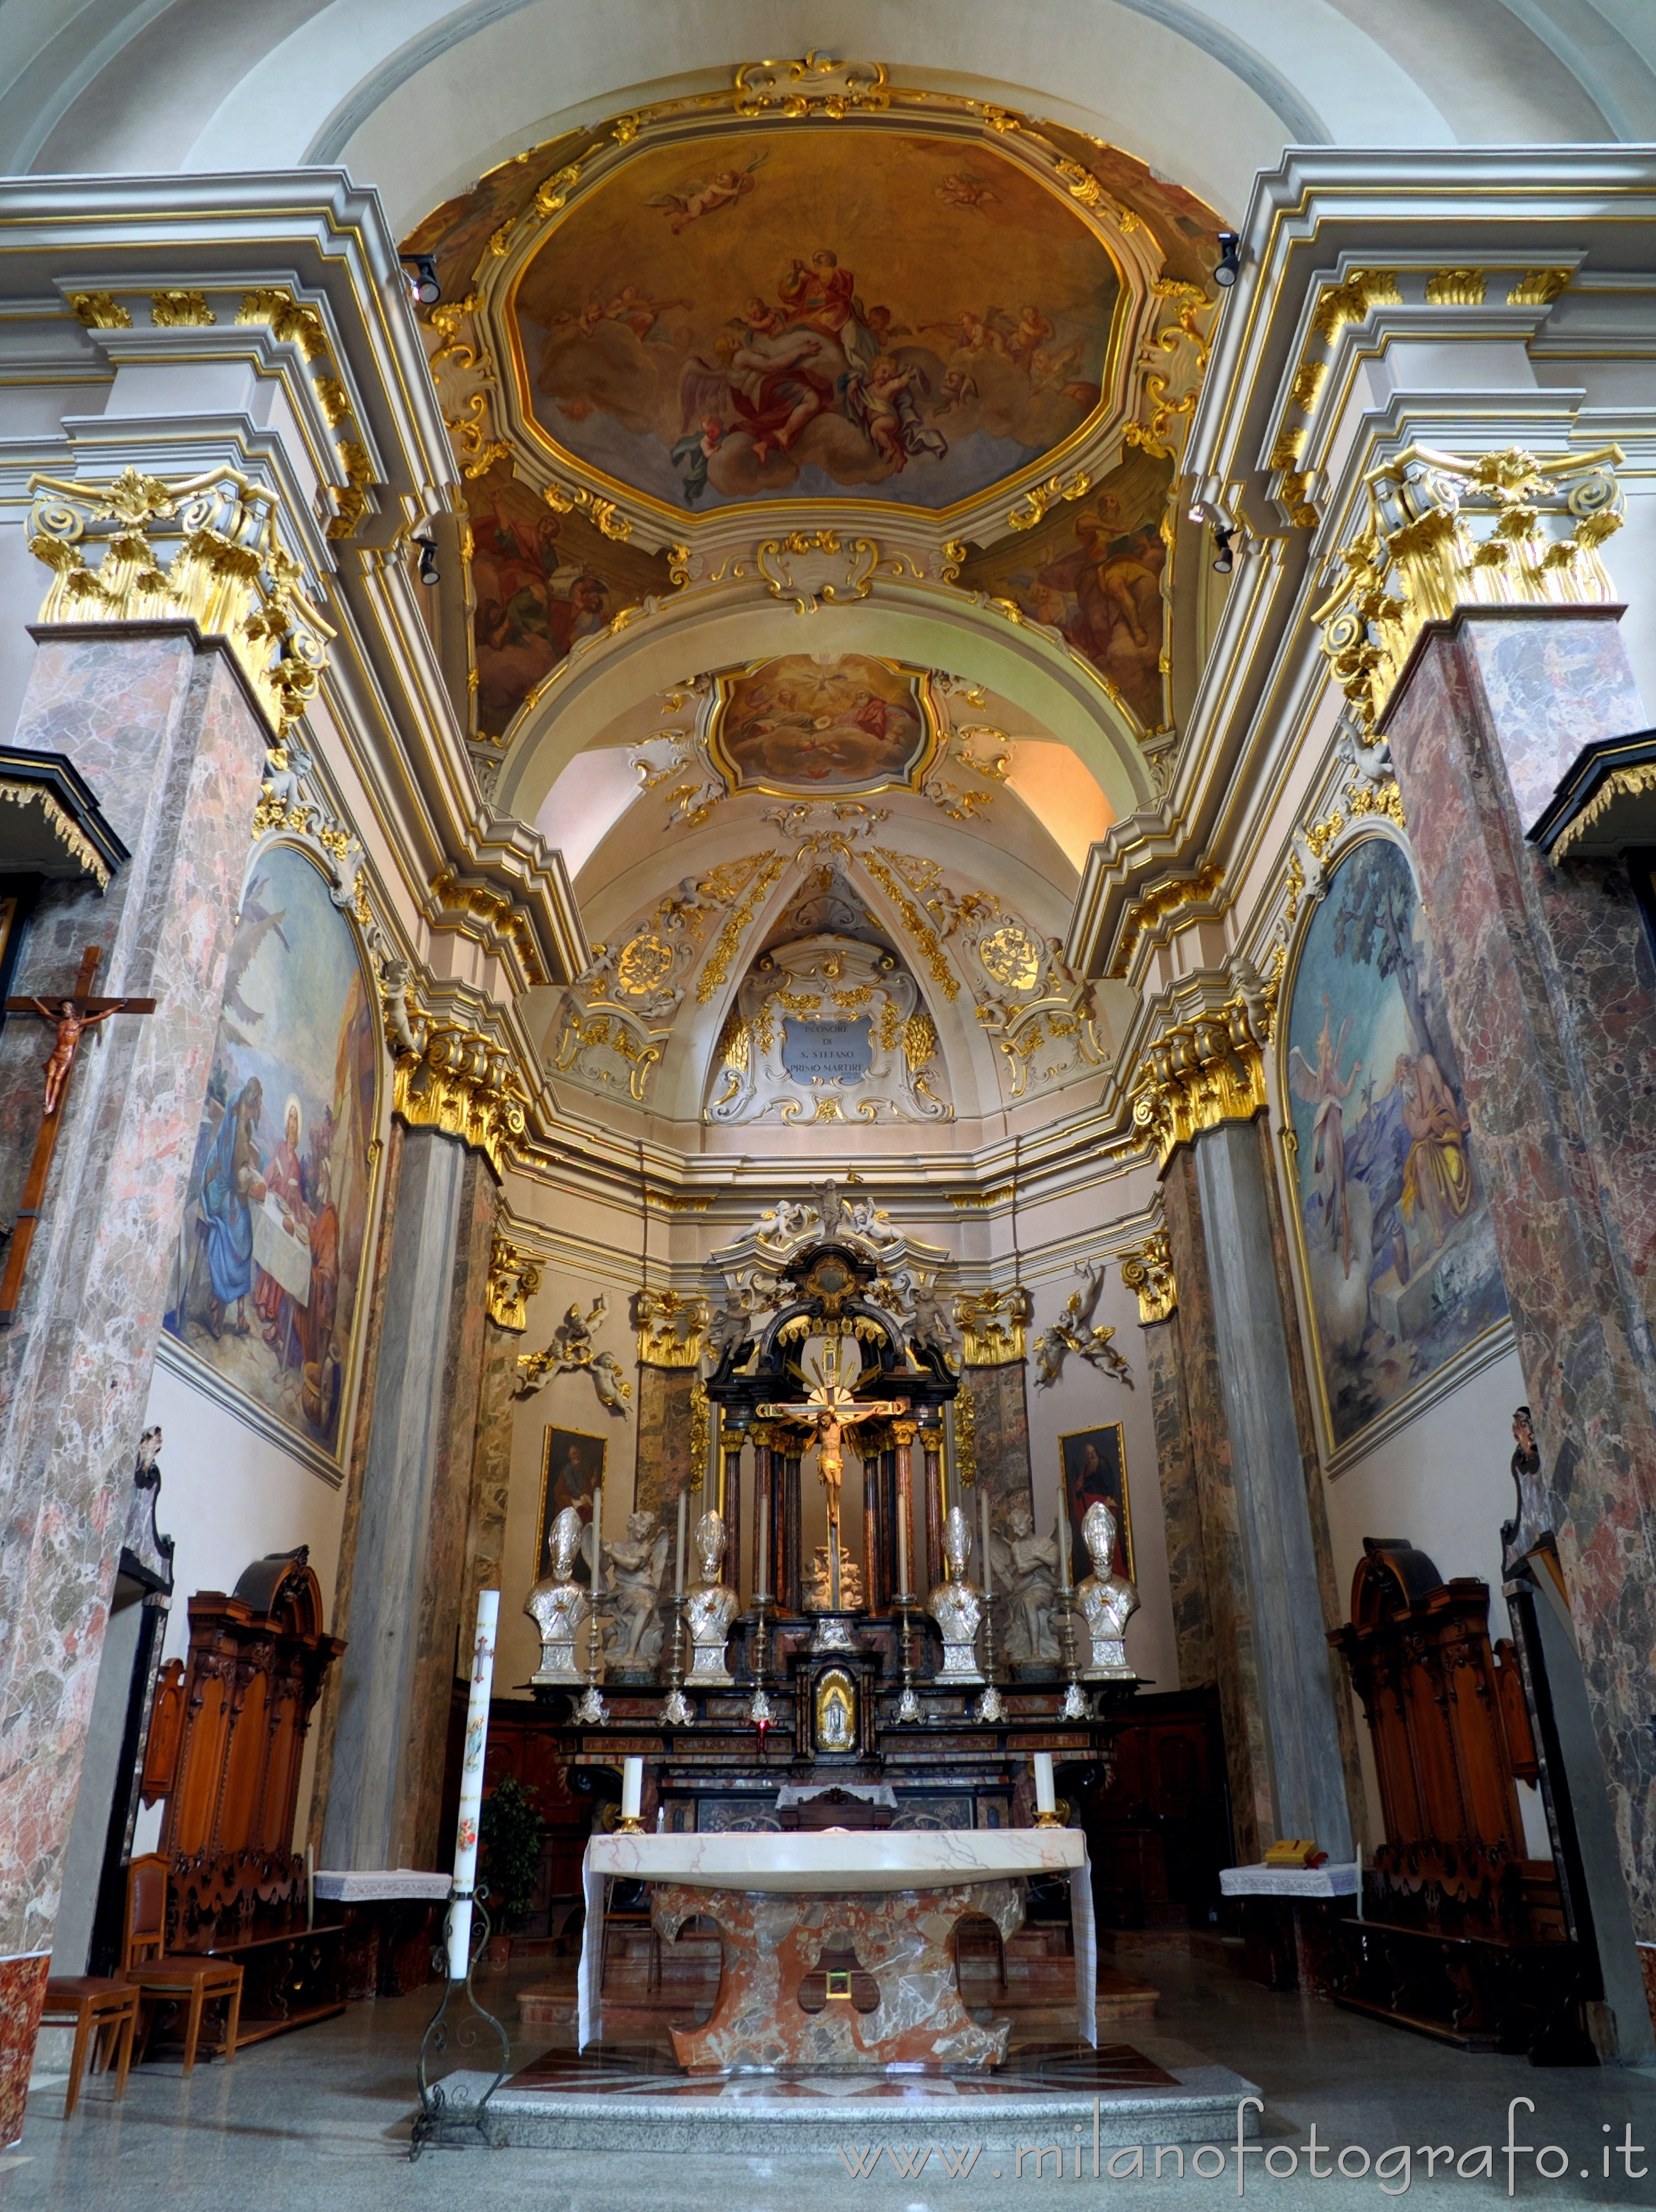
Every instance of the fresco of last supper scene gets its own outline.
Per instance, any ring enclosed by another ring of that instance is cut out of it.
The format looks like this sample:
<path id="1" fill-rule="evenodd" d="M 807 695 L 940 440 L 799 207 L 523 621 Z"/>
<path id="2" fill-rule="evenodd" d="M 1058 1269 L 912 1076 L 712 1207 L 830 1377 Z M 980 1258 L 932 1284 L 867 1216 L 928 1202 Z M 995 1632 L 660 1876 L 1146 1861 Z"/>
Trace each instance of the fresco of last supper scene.
<path id="1" fill-rule="evenodd" d="M 219 2203 L 397 2212 L 434 2188 L 496 2205 L 987 2207 L 1030 2185 L 1325 2203 L 1647 2204 L 1656 2141 L 1656 915 L 1655 19 L 1619 0 L 1186 0 L 700 6 L 35 0 L 0 37 L 0 2212 Z"/>

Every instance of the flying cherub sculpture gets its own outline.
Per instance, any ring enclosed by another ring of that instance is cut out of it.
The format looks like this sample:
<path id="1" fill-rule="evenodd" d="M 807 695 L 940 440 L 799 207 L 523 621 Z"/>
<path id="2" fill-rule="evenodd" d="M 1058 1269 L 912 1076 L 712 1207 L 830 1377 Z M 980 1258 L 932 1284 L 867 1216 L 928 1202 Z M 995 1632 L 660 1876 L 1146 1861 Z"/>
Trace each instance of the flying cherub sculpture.
<path id="1" fill-rule="evenodd" d="M 1072 1352 L 1102 1370 L 1114 1376 L 1130 1389 L 1133 1387 L 1128 1363 L 1113 1346 L 1113 1328 L 1092 1322 L 1104 1278 L 1102 1267 L 1079 1267 L 1085 1287 L 1071 1294 L 1060 1317 L 1040 1334 L 1035 1342 L 1036 1388 L 1049 1388 L 1059 1380 L 1066 1355 Z"/>
<path id="2" fill-rule="evenodd" d="M 601 1405 L 624 1419 L 633 1389 L 614 1353 L 597 1348 L 593 1334 L 608 1315 L 607 1294 L 601 1293 L 584 1316 L 578 1301 L 571 1304 L 545 1350 L 519 1356 L 518 1364 L 522 1377 L 513 1396 L 521 1400 L 535 1394 L 549 1376 L 569 1373 L 587 1373 L 591 1378 Z"/>

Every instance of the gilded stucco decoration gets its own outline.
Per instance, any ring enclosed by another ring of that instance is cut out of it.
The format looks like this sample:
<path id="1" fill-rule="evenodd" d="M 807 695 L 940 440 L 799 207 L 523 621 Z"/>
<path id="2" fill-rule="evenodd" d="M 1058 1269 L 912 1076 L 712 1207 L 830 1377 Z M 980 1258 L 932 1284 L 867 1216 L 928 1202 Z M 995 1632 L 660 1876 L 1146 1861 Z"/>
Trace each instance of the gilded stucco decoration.
<path id="1" fill-rule="evenodd" d="M 519 988 L 531 988 L 549 982 L 527 916 L 507 897 L 482 885 L 466 883 L 450 869 L 434 877 L 430 888 L 437 909 L 434 926 L 471 936 L 505 960 Z"/>
<path id="2" fill-rule="evenodd" d="M 1110 973 L 1113 979 L 1126 977 L 1139 938 L 1179 914 L 1201 907 L 1216 910 L 1224 882 L 1223 870 L 1217 863 L 1205 862 L 1193 877 L 1178 878 L 1155 885 L 1131 906 L 1125 916 Z"/>
<path id="3" fill-rule="evenodd" d="M 954 1301 L 953 1319 L 963 1340 L 963 1361 L 968 1367 L 1005 1365 L 1022 1361 L 1026 1356 L 1026 1330 L 1034 1310 L 1029 1292 L 1019 1283 L 1001 1289 L 988 1288 L 978 1293 L 959 1296 Z"/>
<path id="4" fill-rule="evenodd" d="M 1323 627 L 1323 650 L 1365 733 L 1375 728 L 1421 630 L 1463 607 L 1610 604 L 1616 591 L 1597 549 L 1622 525 L 1625 502 L 1614 470 L 1623 456 L 1617 446 L 1542 459 L 1518 447 L 1468 459 L 1415 445 L 1365 477 L 1366 520 L 1338 556 L 1345 574 L 1313 618 Z"/>
<path id="5" fill-rule="evenodd" d="M 1123 1254 L 1120 1263 L 1121 1279 L 1137 1297 L 1141 1325 L 1149 1326 L 1168 1319 L 1177 1309 L 1177 1289 L 1167 1232 L 1160 1230 L 1148 1237 L 1141 1246 Z"/>
<path id="6" fill-rule="evenodd" d="M 1250 1120 L 1267 1103 L 1261 1047 L 1266 1034 L 1258 1010 L 1240 993 L 1222 1006 L 1170 1026 L 1144 1048 L 1133 1091 L 1133 1119 L 1155 1148 L 1159 1165 L 1164 1170 L 1178 1146 L 1229 1120 Z"/>
<path id="7" fill-rule="evenodd" d="M 539 1291 L 543 1264 L 525 1252 L 498 1229 L 493 1240 L 486 1289 L 487 1310 L 490 1318 L 500 1328 L 519 1334 L 526 1329 L 528 1301 Z"/>
<path id="8" fill-rule="evenodd" d="M 913 976 L 887 951 L 854 938 L 823 934 L 776 946 L 756 962 L 742 983 L 734 1008 L 739 1029 L 727 1022 L 705 1116 L 711 1123 L 736 1124 L 769 1119 L 788 1125 L 843 1121 L 864 1123 L 950 1119 L 936 1031 Z"/>
<path id="9" fill-rule="evenodd" d="M 701 1295 L 646 1288 L 640 1290 L 634 1297 L 634 1319 L 638 1333 L 638 1358 L 642 1364 L 673 1369 L 700 1367 L 712 1321 L 710 1300 Z"/>
<path id="10" fill-rule="evenodd" d="M 129 467 L 107 484 L 36 476 L 28 527 L 30 550 L 54 573 L 38 617 L 41 623 L 124 623 L 191 619 L 205 635 L 226 638 L 280 738 L 302 715 L 317 692 L 333 633 L 318 610 L 308 578 L 282 541 L 277 495 L 234 470 L 216 469 L 171 484 Z M 98 567 L 88 566 L 86 550 L 94 544 L 104 549 Z"/>
<path id="11" fill-rule="evenodd" d="M 494 1039 L 462 1024 L 440 1019 L 422 1020 L 411 1030 L 404 1004 L 401 1029 L 409 1035 L 414 1049 L 403 1049 L 395 1014 L 396 987 L 388 983 L 382 994 L 394 1002 L 386 1007 L 387 1028 L 396 1048 L 392 1111 L 410 1128 L 431 1127 L 458 1139 L 486 1158 L 497 1177 L 504 1174 L 508 1151 L 525 1138 L 527 1127 L 523 1091 L 510 1054 Z"/>

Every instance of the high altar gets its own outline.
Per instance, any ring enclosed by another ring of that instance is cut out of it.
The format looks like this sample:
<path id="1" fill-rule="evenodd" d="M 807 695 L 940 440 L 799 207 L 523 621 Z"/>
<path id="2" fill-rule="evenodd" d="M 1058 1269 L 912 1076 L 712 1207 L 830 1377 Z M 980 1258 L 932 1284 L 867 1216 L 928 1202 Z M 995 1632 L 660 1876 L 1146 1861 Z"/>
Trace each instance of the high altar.
<path id="1" fill-rule="evenodd" d="M 961 1387 L 958 1371 L 919 1310 L 905 1322 L 870 1241 L 847 1219 L 831 1191 L 816 1226 L 778 1269 L 762 1324 L 740 1310 L 727 1327 L 705 1394 L 718 1419 L 697 1492 L 677 1499 L 680 1547 L 693 1541 L 701 1572 L 678 1584 L 656 1680 L 635 1666 L 605 1671 L 599 1621 L 622 1601 L 604 1582 L 630 1555 L 606 1543 L 597 1556 L 597 1589 L 574 1578 L 591 1534 L 573 1507 L 552 1530 L 553 1572 L 529 1596 L 544 1644 L 537 1685 L 573 1784 L 609 1797 L 623 1762 L 642 1763 L 637 1800 L 607 1815 L 587 1848 L 579 2031 L 583 2046 L 598 2033 L 606 1903 L 616 1883 L 643 1885 L 656 1937 L 669 1944 L 695 1919 L 718 1925 L 724 1966 L 713 2018 L 671 2029 L 678 2063 L 693 2070 L 993 2068 L 1006 2057 L 1009 2021 L 969 2014 L 959 1994 L 955 1934 L 965 1917 L 990 1921 L 1002 1945 L 1022 1926 L 1032 1891 L 1071 1928 L 1079 2041 L 1093 2044 L 1095 1960 L 1086 1843 L 1066 1808 L 1107 1759 L 1111 1709 L 1137 1689 L 1119 1637 L 1136 1595 L 1109 1568 L 1108 1507 L 1086 1533 L 1097 1571 L 1075 1585 L 1061 1516 L 1049 1646 L 1011 1665 L 997 1649 L 989 1499 L 995 1469 L 945 1450 L 944 1415 Z M 803 1559 L 812 1452 L 828 1531 L 813 1577 Z M 847 1455 L 861 1461 L 860 1546 L 846 1545 L 841 1509 Z"/>

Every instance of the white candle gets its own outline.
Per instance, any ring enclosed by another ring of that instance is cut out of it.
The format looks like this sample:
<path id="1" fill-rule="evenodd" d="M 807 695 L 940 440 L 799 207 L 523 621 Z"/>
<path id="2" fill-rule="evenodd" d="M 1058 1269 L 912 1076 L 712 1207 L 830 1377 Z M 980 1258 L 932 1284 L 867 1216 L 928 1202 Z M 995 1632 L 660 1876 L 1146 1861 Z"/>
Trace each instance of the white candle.
<path id="1" fill-rule="evenodd" d="M 1061 1588 L 1067 1594 L 1071 1589 L 1071 1558 L 1070 1519 L 1067 1501 L 1060 1487 L 1058 1522 Z"/>
<path id="2" fill-rule="evenodd" d="M 626 1756 L 623 1760 L 622 1790 L 621 1812 L 622 1819 L 636 1820 L 640 1816 L 644 1766 L 642 1756 Z"/>
<path id="3" fill-rule="evenodd" d="M 677 1502 L 677 1510 L 675 1585 L 676 1595 L 682 1598 L 685 1589 L 685 1560 L 687 1532 L 688 1492 L 681 1490 Z"/>
<path id="4" fill-rule="evenodd" d="M 897 1524 L 898 1577 L 901 1595 L 909 1595 L 908 1573 L 908 1491 L 899 1473 L 897 1488 Z M 901 1457 L 899 1462 L 900 1471 L 905 1462 Z"/>
<path id="5" fill-rule="evenodd" d="M 500 1592 L 485 1589 L 478 1593 L 452 1883 L 457 1896 L 450 1912 L 448 1942 L 448 1974 L 451 1981 L 464 1980 L 470 1968 L 473 1893 Z"/>
<path id="6" fill-rule="evenodd" d="M 595 1601 L 602 1587 L 602 1533 L 604 1486 L 601 1479 L 594 1488 L 591 1527 L 593 1540 L 591 1569 L 591 1590 Z"/>
<path id="7" fill-rule="evenodd" d="M 758 1523 L 755 1598 L 767 1597 L 769 1499 L 767 1490 L 755 1485 L 755 1513 Z"/>
<path id="8" fill-rule="evenodd" d="M 1052 1754 L 1048 1752 L 1037 1752 L 1034 1756 L 1037 1812 L 1050 1813 L 1056 1811 L 1056 1803 Z"/>
<path id="9" fill-rule="evenodd" d="M 986 1600 L 992 1595 L 992 1581 L 990 1550 L 990 1515 L 987 1491 L 980 1492 L 980 1539 L 981 1542 L 984 1595 Z"/>

